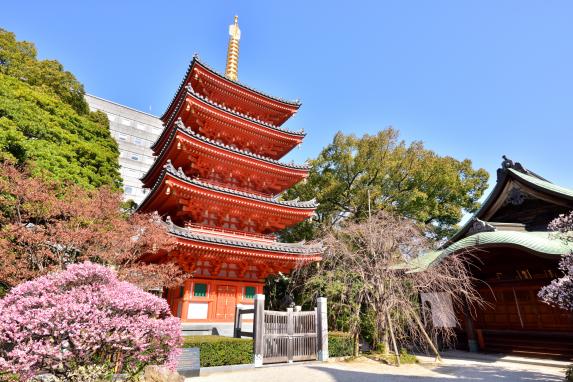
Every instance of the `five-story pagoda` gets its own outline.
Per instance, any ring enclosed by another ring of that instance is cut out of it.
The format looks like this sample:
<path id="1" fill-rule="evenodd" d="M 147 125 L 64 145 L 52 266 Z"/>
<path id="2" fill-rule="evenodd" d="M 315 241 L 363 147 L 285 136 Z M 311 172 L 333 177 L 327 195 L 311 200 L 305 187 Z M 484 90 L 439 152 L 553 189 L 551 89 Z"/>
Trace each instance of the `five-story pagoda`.
<path id="1" fill-rule="evenodd" d="M 177 247 L 160 260 L 175 259 L 192 277 L 182 287 L 168 290 L 167 297 L 174 313 L 185 322 L 232 322 L 236 304 L 251 304 L 255 294 L 262 293 L 264 279 L 270 274 L 290 272 L 298 263 L 320 260 L 321 247 L 278 242 L 273 233 L 311 217 L 317 205 L 315 201 L 281 200 L 279 194 L 308 176 L 308 167 L 278 161 L 303 140 L 305 134 L 301 131 L 291 131 L 281 127 L 299 108 L 300 104 L 270 96 L 239 83 L 237 77 L 240 32 L 236 17 L 229 29 L 230 36 L 225 76 L 208 67 L 195 56 L 175 96 L 161 118 L 166 128 L 152 148 L 157 160 L 141 181 L 151 190 L 138 209 L 143 212 L 157 211 L 167 222 L 169 231 L 177 238 Z"/>

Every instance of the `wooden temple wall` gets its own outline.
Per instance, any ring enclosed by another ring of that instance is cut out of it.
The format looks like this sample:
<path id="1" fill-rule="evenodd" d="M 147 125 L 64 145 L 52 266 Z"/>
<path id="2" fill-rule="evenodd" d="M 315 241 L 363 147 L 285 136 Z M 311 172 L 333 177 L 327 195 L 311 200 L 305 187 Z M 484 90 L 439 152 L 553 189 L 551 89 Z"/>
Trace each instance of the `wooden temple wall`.
<path id="1" fill-rule="evenodd" d="M 208 322 L 233 322 L 236 306 L 241 305 L 248 307 L 254 305 L 254 295 L 263 293 L 264 283 L 256 280 L 250 281 L 213 278 L 197 278 L 193 277 L 185 282 L 182 286 L 168 289 L 167 298 L 173 315 L 180 317 L 182 322 L 191 322 L 195 323 Z"/>
<path id="2" fill-rule="evenodd" d="M 463 331 L 459 337 L 459 348 L 465 348 L 467 339 L 473 339 L 479 351 L 568 359 L 573 359 L 573 314 L 565 310 L 550 306 L 539 299 L 538 294 L 542 287 L 547 285 L 559 275 L 558 258 L 542 258 L 517 249 L 507 248 L 496 248 L 480 255 L 484 262 L 480 271 L 475 276 L 483 282 L 478 287 L 481 296 L 486 301 L 486 305 L 476 311 L 469 328 L 466 321 L 461 325 Z M 458 311 L 458 317 L 463 317 L 463 313 Z"/>

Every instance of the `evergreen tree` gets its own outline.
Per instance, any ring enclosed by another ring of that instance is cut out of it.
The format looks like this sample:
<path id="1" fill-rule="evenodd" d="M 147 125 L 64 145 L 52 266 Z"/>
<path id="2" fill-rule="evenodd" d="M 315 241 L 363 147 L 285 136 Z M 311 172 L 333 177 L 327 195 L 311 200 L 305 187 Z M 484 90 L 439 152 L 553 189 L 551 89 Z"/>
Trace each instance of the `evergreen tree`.
<path id="1" fill-rule="evenodd" d="M 106 185 L 118 189 L 121 185 L 118 158 L 119 152 L 116 143 L 110 134 L 108 118 L 101 112 L 90 112 L 84 97 L 83 85 L 57 61 L 37 59 L 35 46 L 29 42 L 17 41 L 13 33 L 0 29 L 0 161 L 9 161 L 21 165 L 29 165 L 35 174 L 45 173 L 58 180 L 70 181 L 88 188 Z"/>

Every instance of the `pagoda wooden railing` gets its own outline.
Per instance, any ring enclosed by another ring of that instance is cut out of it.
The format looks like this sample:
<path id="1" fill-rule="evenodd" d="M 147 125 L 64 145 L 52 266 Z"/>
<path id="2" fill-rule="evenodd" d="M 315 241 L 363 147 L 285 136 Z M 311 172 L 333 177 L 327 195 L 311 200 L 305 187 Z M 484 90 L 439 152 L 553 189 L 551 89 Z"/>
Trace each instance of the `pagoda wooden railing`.
<path id="1" fill-rule="evenodd" d="M 266 193 L 261 192 L 243 187 L 238 186 L 232 183 L 225 182 L 221 182 L 213 179 L 203 178 L 195 178 L 204 183 L 211 184 L 217 186 L 234 190 L 238 191 L 252 194 L 260 196 L 267 198 L 272 198 L 273 196 L 272 194 Z"/>
<path id="2" fill-rule="evenodd" d="M 276 241 L 276 236 L 273 234 L 264 234 L 253 232 L 247 232 L 239 230 L 230 229 L 211 226 L 207 226 L 199 224 L 191 223 L 187 223 L 184 227 L 200 230 L 210 231 L 212 232 L 228 234 L 235 236 L 242 236 L 250 238 L 258 238 L 267 240 L 272 241 Z"/>

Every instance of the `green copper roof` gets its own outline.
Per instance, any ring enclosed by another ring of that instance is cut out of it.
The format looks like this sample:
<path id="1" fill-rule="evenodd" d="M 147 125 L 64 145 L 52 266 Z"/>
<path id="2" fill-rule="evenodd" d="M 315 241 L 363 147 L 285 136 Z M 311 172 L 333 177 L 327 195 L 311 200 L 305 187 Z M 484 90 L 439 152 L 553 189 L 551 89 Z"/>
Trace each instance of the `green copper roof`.
<path id="1" fill-rule="evenodd" d="M 573 198 L 573 190 L 563 187 L 557 185 L 530 175 L 528 175 L 514 169 L 508 169 L 512 174 L 520 178 L 526 182 L 543 189 L 568 197 Z"/>
<path id="2" fill-rule="evenodd" d="M 408 266 L 413 272 L 425 270 L 430 266 L 438 263 L 445 257 L 457 251 L 466 250 L 473 248 L 481 248 L 491 246 L 510 246 L 519 247 L 540 254 L 552 256 L 561 256 L 569 253 L 573 251 L 573 244 L 567 244 L 555 236 L 556 232 L 529 232 L 507 231 L 494 231 L 492 232 L 481 232 L 464 238 L 456 242 L 442 250 L 428 252 L 409 262 Z"/>

